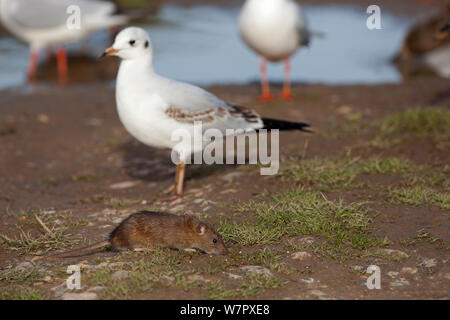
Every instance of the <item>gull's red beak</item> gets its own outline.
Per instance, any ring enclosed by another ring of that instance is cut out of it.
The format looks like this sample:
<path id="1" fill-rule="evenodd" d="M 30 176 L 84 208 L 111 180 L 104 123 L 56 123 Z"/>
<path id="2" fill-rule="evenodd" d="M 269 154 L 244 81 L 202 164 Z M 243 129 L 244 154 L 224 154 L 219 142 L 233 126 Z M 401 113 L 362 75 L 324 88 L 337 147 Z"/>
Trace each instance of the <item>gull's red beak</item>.
<path id="1" fill-rule="evenodd" d="M 116 54 L 120 51 L 117 50 L 112 47 L 108 48 L 104 51 L 104 52 L 101 57 L 104 58 L 102 57 L 111 56 Z"/>

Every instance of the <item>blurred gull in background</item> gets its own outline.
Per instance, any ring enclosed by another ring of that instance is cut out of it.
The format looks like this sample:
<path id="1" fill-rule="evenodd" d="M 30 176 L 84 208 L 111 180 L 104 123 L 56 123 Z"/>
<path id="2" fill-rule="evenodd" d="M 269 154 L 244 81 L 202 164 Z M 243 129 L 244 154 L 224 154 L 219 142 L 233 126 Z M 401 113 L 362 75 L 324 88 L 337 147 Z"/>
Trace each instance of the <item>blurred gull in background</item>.
<path id="1" fill-rule="evenodd" d="M 48 49 L 55 46 L 59 48 L 57 53 L 59 82 L 63 86 L 67 81 L 67 56 L 64 45 L 81 40 L 96 31 L 124 24 L 127 22 L 126 17 L 121 15 L 115 15 L 116 7 L 113 3 L 96 0 L 0 0 L 0 20 L 5 27 L 15 36 L 30 45 L 30 60 L 28 70 L 28 76 L 29 82 L 34 82 L 39 58 L 39 52 L 43 49 Z M 67 23 L 72 12 L 68 11 L 68 8 L 74 5 L 80 7 L 80 28 L 69 28 Z"/>
<path id="2" fill-rule="evenodd" d="M 273 62 L 285 61 L 285 77 L 283 90 L 281 95 L 282 99 L 291 99 L 292 97 L 290 82 L 290 75 L 291 69 L 290 58 L 300 47 L 309 45 L 310 38 L 310 34 L 307 28 L 305 19 L 299 6 L 293 0 L 247 0 L 241 12 L 239 20 L 239 28 L 241 36 L 245 43 L 253 50 L 261 56 L 261 77 L 262 93 L 261 100 L 266 101 L 273 100 L 267 75 L 266 59 Z"/>

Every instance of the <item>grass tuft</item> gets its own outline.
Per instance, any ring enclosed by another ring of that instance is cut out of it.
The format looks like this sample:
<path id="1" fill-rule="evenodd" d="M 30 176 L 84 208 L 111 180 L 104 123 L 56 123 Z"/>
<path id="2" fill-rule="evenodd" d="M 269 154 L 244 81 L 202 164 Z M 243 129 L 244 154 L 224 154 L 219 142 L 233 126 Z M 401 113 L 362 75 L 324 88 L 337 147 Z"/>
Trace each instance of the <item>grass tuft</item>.
<path id="1" fill-rule="evenodd" d="M 80 240 L 74 239 L 69 239 L 65 232 L 85 223 L 83 219 L 70 219 L 70 215 L 61 215 L 38 213 L 32 211 L 27 212 L 22 212 L 18 214 L 20 216 L 19 220 L 20 224 L 16 226 L 18 234 L 14 239 L 5 234 L 0 234 L 0 244 L 10 250 L 15 251 L 22 255 L 39 251 L 43 253 L 50 251 L 62 249 L 77 243 Z M 35 232 L 25 231 L 23 227 L 32 227 L 40 229 L 38 234 Z"/>
<path id="2" fill-rule="evenodd" d="M 396 204 L 403 204 L 417 206 L 424 206 L 431 205 L 439 207 L 441 209 L 446 210 L 450 209 L 450 193 L 441 193 L 429 188 L 417 187 L 412 187 L 410 188 L 391 188 L 389 194 L 389 201 Z"/>
<path id="3" fill-rule="evenodd" d="M 436 144 L 438 148 L 447 149 L 450 147 L 450 111 L 438 108 L 420 108 L 407 110 L 403 112 L 388 116 L 377 124 L 378 129 L 378 133 L 372 143 L 378 147 L 388 147 L 401 142 L 407 138 L 430 139 Z"/>
<path id="4" fill-rule="evenodd" d="M 283 179 L 287 180 L 306 187 L 312 187 L 324 192 L 340 190 L 360 189 L 363 185 L 356 180 L 363 175 L 377 175 L 398 176 L 400 182 L 407 186 L 416 185 L 422 185 L 430 187 L 437 187 L 450 188 L 450 167 L 438 168 L 427 165 L 416 165 L 410 161 L 397 158 L 382 158 L 374 157 L 366 159 L 341 157 L 343 158 L 321 159 L 319 158 L 297 161 L 292 160 L 282 172 Z"/>
<path id="5" fill-rule="evenodd" d="M 242 208 L 246 211 L 255 213 L 257 221 L 244 223 L 234 222 L 222 222 L 218 228 L 225 240 L 232 241 L 244 246 L 263 245 L 280 243 L 284 237 L 291 237 L 301 235 L 318 235 L 337 245 L 349 244 L 352 248 L 364 249 L 376 245 L 379 241 L 370 236 L 369 226 L 371 219 L 368 215 L 367 209 L 363 208 L 362 204 L 356 203 L 346 205 L 341 201 L 329 201 L 320 194 L 315 192 L 299 190 L 281 192 L 273 196 L 269 201 L 251 202 Z"/>
<path id="6" fill-rule="evenodd" d="M 19 288 L 15 288 L 1 289 L 0 292 L 0 300 L 43 300 L 46 298 L 45 296 L 41 291 L 33 289 L 27 289 Z"/>

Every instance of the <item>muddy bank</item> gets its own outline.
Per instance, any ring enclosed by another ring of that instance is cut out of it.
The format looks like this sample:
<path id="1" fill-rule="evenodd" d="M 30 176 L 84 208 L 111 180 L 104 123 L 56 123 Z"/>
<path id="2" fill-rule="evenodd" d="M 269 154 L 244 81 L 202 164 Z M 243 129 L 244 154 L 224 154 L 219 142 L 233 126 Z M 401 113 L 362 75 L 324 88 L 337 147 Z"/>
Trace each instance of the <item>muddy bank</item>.
<path id="1" fill-rule="evenodd" d="M 60 271 L 68 264 L 82 264 L 86 280 L 82 293 L 89 299 L 168 299 L 179 298 L 206 299 L 234 298 L 283 299 L 441 299 L 447 297 L 449 268 L 445 261 L 449 240 L 448 210 L 427 203 L 403 204 L 389 202 L 386 189 L 399 187 L 399 177 L 375 174 L 385 169 L 379 167 L 373 174 L 356 181 L 353 189 L 338 188 L 333 191 L 321 191 L 326 200 L 335 203 L 361 203 L 373 221 L 369 226 L 375 236 L 388 239 L 389 243 L 369 250 L 331 251 L 327 239 L 316 233 L 283 238 L 280 242 L 267 245 L 249 245 L 227 240 L 230 251 L 228 257 L 208 257 L 203 255 L 164 251 L 155 255 L 102 253 L 70 260 L 32 261 L 33 257 L 50 249 L 44 243 L 41 247 L 5 242 L 0 245 L 1 299 L 22 298 L 62 299 L 72 297 L 59 286 L 66 281 Z M 159 192 L 171 184 L 174 172 L 169 151 L 149 148 L 138 143 L 127 134 L 117 118 L 113 89 L 104 85 L 90 85 L 61 90 L 54 87 L 40 87 L 34 95 L 18 89 L 0 92 L 0 101 L 0 235 L 19 240 L 22 230 L 32 239 L 42 239 L 42 228 L 32 216 L 37 213 L 59 236 L 53 250 L 66 250 L 102 239 L 122 219 L 134 211 L 151 208 L 195 215 L 216 226 L 234 222 L 256 222 L 253 210 L 241 210 L 243 203 L 269 201 L 271 193 L 302 188 L 302 183 L 291 182 L 290 177 L 263 177 L 255 166 L 192 166 L 187 169 L 186 194 L 183 199 L 163 204 L 156 203 Z M 425 78 L 398 85 L 353 86 L 294 85 L 294 101 L 264 104 L 257 101 L 259 85 L 237 86 L 213 86 L 210 90 L 223 99 L 254 108 L 263 116 L 310 122 L 316 134 L 282 133 L 280 143 L 282 171 L 296 158 L 300 167 L 316 159 L 328 161 L 337 157 L 351 157 L 353 162 L 370 157 L 403 159 L 405 165 L 424 166 L 433 165 L 433 174 L 443 172 L 450 161 L 450 154 L 430 140 L 409 139 L 389 147 L 375 148 L 370 146 L 373 124 L 389 115 L 415 108 L 450 110 L 450 82 L 435 78 Z M 365 287 L 365 265 L 381 264 L 383 272 L 383 290 L 368 291 Z M 251 282 L 242 271 L 249 268 L 251 263 L 275 278 L 269 282 Z M 127 276 L 142 276 L 139 286 Z M 36 266 L 24 275 L 20 270 Z M 117 281 L 116 271 L 125 277 Z M 282 88 L 274 85 L 275 93 Z"/>

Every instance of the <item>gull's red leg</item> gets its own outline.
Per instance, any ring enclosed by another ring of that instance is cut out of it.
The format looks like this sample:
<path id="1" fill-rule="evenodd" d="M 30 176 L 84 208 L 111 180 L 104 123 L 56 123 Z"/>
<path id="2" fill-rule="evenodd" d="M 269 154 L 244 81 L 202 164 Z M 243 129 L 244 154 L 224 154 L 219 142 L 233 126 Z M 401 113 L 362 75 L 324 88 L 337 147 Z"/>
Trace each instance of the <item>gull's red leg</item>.
<path id="1" fill-rule="evenodd" d="M 291 100 L 293 97 L 291 90 L 291 61 L 289 57 L 285 62 L 285 77 L 281 98 L 285 100 Z"/>
<path id="2" fill-rule="evenodd" d="M 68 70 L 67 55 L 66 51 L 64 47 L 60 47 L 57 54 L 58 73 L 58 77 L 60 86 L 64 86 L 63 87 L 67 85 L 68 75 Z"/>
<path id="3" fill-rule="evenodd" d="M 28 82 L 33 85 L 36 81 L 36 75 L 39 57 L 39 52 L 34 50 L 31 50 L 30 54 L 30 58 L 28 70 L 27 74 L 28 78 Z"/>
<path id="4" fill-rule="evenodd" d="M 261 57 L 260 69 L 261 75 L 261 80 L 262 94 L 260 98 L 261 101 L 270 101 L 274 100 L 274 98 L 271 93 L 270 90 L 270 85 L 268 80 L 267 69 L 267 63 L 265 58 Z"/>
<path id="5" fill-rule="evenodd" d="M 186 164 L 182 162 L 179 166 L 180 166 L 180 169 L 177 183 L 176 194 L 178 196 L 182 196 L 184 191 L 184 182 L 185 176 Z"/>

